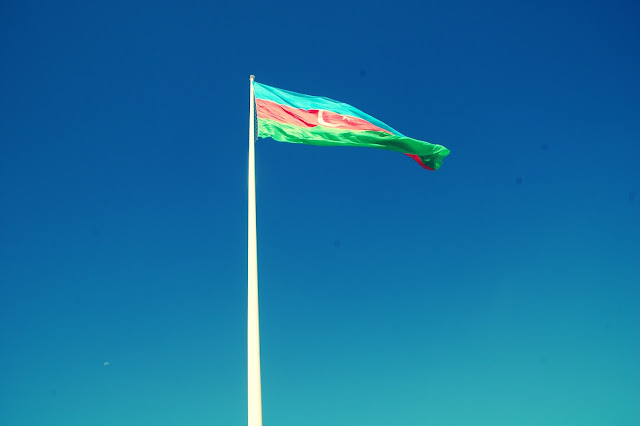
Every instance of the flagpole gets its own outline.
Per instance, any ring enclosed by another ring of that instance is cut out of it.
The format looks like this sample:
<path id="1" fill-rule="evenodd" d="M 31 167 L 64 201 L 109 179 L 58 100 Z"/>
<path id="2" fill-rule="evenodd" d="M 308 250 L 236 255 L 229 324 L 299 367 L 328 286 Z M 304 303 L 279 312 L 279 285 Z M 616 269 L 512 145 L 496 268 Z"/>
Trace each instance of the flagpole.
<path id="1" fill-rule="evenodd" d="M 250 75 L 250 114 L 249 137 L 248 184 L 248 300 L 247 323 L 248 395 L 248 426 L 262 426 L 261 382 L 260 373 L 259 313 L 258 302 L 257 244 L 255 177 L 255 129 L 253 75 Z"/>

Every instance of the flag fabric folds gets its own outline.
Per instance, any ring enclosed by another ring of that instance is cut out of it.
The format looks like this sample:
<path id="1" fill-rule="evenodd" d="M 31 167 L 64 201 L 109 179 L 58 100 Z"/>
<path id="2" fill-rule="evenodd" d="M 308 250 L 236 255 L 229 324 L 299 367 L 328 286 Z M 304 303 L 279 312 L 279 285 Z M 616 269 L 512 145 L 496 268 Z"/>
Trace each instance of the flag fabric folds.
<path id="1" fill-rule="evenodd" d="M 414 139 L 406 136 L 382 122 L 350 105 L 323 97 L 310 96 L 268 86 L 254 81 L 253 83 L 258 123 L 258 137 L 265 138 L 270 137 L 276 141 L 326 146 L 355 146 L 379 148 L 404 153 L 412 158 L 425 168 L 431 170 L 439 169 L 443 161 L 450 151 L 443 146 Z"/>

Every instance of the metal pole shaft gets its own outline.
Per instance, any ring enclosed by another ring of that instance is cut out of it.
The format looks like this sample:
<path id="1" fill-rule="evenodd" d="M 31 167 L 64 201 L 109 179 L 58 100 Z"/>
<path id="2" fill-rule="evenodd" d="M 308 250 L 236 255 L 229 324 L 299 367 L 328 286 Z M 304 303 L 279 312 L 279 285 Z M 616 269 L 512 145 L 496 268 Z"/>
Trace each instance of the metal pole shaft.
<path id="1" fill-rule="evenodd" d="M 247 331 L 248 371 L 248 426 L 262 426 L 261 382 L 260 363 L 259 319 L 258 300 L 257 243 L 255 177 L 255 133 L 254 99 L 253 82 L 254 78 L 253 74 L 250 78 L 250 115 L 249 138 L 248 183 L 248 313 L 247 317 L 248 323 Z"/>

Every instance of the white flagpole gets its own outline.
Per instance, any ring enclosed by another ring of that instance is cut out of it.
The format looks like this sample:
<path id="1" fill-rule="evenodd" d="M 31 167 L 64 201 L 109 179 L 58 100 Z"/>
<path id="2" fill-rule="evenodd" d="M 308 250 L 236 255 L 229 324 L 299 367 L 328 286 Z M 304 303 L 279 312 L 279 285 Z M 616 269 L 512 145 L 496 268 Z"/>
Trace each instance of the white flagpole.
<path id="1" fill-rule="evenodd" d="M 248 183 L 248 313 L 247 317 L 248 323 L 247 333 L 248 369 L 248 426 L 262 426 L 261 382 L 260 373 L 259 313 L 258 308 L 257 240 L 255 192 L 255 129 L 253 75 L 250 75 L 250 115 L 249 138 Z"/>

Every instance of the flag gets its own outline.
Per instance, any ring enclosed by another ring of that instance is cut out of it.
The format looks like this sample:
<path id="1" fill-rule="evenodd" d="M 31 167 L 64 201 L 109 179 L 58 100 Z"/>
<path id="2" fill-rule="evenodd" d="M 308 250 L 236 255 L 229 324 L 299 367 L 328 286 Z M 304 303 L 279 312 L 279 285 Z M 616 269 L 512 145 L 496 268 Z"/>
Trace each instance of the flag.
<path id="1" fill-rule="evenodd" d="M 351 146 L 370 147 L 400 152 L 410 156 L 423 167 L 430 170 L 440 169 L 443 159 L 451 152 L 443 146 L 426 142 L 408 137 L 380 121 L 350 105 L 323 97 L 310 96 L 268 86 L 254 81 L 255 104 L 258 118 L 258 137 L 263 138 L 269 137 L 277 141 L 325 146 Z"/>

